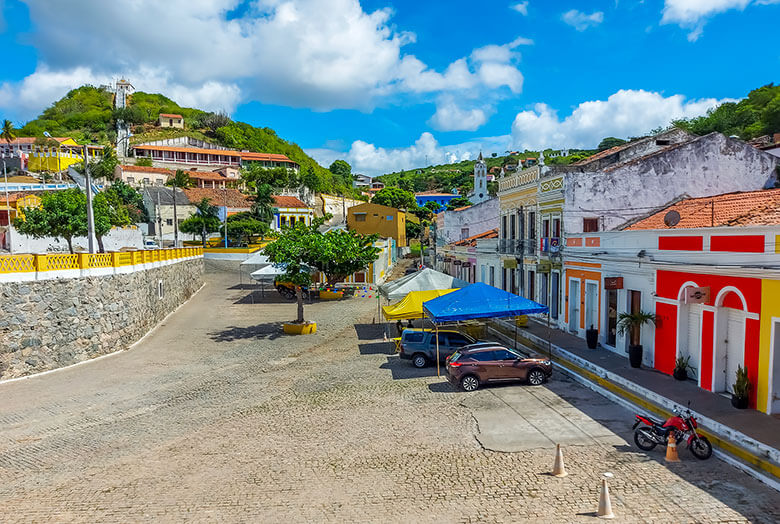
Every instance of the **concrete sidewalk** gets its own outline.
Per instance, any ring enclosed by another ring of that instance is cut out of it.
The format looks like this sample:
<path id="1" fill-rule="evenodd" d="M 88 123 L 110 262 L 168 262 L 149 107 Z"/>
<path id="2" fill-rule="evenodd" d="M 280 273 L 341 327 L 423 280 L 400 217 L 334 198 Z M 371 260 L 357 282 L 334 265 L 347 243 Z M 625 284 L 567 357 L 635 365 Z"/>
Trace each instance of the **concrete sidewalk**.
<path id="1" fill-rule="evenodd" d="M 627 358 L 603 348 L 589 349 L 584 339 L 556 329 L 549 329 L 553 360 L 567 372 L 587 381 L 604 391 L 655 415 L 668 417 L 674 407 L 690 405 L 705 435 L 711 440 L 717 451 L 728 454 L 725 458 L 739 461 L 741 465 L 751 468 L 753 472 L 780 487 L 780 419 L 752 410 L 737 410 L 731 406 L 730 398 L 701 389 L 694 381 L 680 381 L 650 368 L 631 368 Z M 517 331 L 517 342 L 545 355 L 548 351 L 548 330 L 546 326 L 531 321 L 528 327 Z M 496 320 L 493 325 L 508 338 L 514 338 L 514 325 Z"/>

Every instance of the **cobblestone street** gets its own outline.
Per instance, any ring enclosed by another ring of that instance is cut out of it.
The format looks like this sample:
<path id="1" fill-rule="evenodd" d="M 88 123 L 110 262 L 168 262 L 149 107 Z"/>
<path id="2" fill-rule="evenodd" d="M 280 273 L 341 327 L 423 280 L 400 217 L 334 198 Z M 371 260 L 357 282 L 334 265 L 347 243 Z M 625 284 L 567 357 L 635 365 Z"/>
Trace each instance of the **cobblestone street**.
<path id="1" fill-rule="evenodd" d="M 613 509 L 619 522 L 780 522 L 780 494 L 719 460 L 698 461 L 682 446 L 680 464 L 664 464 L 662 449 L 642 454 L 630 440 L 633 415 L 557 373 L 541 388 L 518 385 L 487 388 L 472 394 L 456 392 L 430 368 L 418 371 L 394 355 L 375 324 L 376 300 L 363 298 L 306 305 L 306 318 L 318 321 L 317 335 L 291 338 L 280 334 L 280 322 L 294 318 L 295 305 L 267 292 L 263 303 L 252 304 L 233 270 L 209 268 L 206 286 L 159 328 L 129 351 L 57 372 L 0 385 L 0 521 L 115 522 L 144 521 L 359 522 L 595 522 L 601 474 L 609 471 Z M 563 443 L 568 478 L 550 477 L 556 440 Z"/>

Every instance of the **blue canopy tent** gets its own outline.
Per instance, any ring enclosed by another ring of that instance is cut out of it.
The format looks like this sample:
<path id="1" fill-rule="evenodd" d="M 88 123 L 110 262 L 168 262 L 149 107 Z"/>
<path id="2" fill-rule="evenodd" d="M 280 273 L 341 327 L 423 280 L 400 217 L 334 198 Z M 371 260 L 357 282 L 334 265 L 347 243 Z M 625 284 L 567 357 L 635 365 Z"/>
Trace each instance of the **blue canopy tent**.
<path id="1" fill-rule="evenodd" d="M 523 315 L 549 313 L 548 307 L 528 299 L 483 283 L 476 283 L 423 303 L 423 309 L 426 314 L 436 326 L 438 334 L 438 323 L 487 318 L 515 317 Z M 437 376 L 439 373 L 439 350 L 437 337 Z"/>

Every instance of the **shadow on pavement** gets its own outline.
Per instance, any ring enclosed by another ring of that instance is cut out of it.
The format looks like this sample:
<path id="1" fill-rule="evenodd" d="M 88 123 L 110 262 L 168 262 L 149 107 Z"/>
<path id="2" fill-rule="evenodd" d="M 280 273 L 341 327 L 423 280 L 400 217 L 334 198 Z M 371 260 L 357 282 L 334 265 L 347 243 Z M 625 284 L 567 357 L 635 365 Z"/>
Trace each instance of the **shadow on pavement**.
<path id="1" fill-rule="evenodd" d="M 251 292 L 245 296 L 235 301 L 234 304 L 248 304 L 252 305 L 271 304 L 294 304 L 296 301 L 286 299 L 274 290 L 261 292 L 259 289 Z M 310 303 L 309 301 L 305 301 L 306 305 Z"/>
<path id="2" fill-rule="evenodd" d="M 210 333 L 209 335 L 212 340 L 216 342 L 229 342 L 238 340 L 261 339 L 265 339 L 274 340 L 284 335 L 282 330 L 283 322 L 272 322 L 274 323 L 259 324 L 254 326 L 242 327 L 231 326 L 222 330 Z"/>
<path id="3" fill-rule="evenodd" d="M 381 365 L 380 369 L 390 370 L 392 375 L 392 380 L 412 379 L 426 377 L 436 376 L 436 366 L 434 365 L 423 368 L 415 368 L 409 360 L 400 359 L 399 357 L 392 357 L 388 356 L 387 362 Z M 443 372 L 443 365 L 442 367 L 442 374 Z"/>
<path id="4" fill-rule="evenodd" d="M 391 355 L 395 354 L 395 350 L 393 342 L 371 342 L 371 343 L 358 344 L 359 351 L 361 355 L 373 355 L 380 354 Z"/>
<path id="5" fill-rule="evenodd" d="M 452 386 L 447 380 L 443 378 L 443 381 L 434 383 L 428 385 L 429 390 L 434 393 L 461 393 L 461 391 Z"/>

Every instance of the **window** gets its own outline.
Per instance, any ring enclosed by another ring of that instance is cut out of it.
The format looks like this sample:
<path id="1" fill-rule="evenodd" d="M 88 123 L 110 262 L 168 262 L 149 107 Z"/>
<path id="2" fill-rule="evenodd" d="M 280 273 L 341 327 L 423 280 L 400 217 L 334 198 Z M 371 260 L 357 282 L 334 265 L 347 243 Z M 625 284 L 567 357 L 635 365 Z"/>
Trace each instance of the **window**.
<path id="1" fill-rule="evenodd" d="M 461 334 L 449 333 L 448 336 L 449 344 L 452 346 L 462 346 L 473 343 L 474 341 L 467 338 Z"/>
<path id="2" fill-rule="evenodd" d="M 515 360 L 521 357 L 518 355 L 506 349 L 498 349 L 493 352 L 495 360 Z"/>
<path id="3" fill-rule="evenodd" d="M 607 290 L 607 332 L 606 341 L 607 345 L 614 347 L 616 345 L 617 325 L 617 295 L 618 291 L 614 289 Z"/>
<path id="4" fill-rule="evenodd" d="M 528 212 L 528 238 L 535 240 L 536 236 L 536 228 L 535 230 L 536 223 L 535 221 L 536 217 L 535 212 Z"/>
<path id="5" fill-rule="evenodd" d="M 356 222 L 365 222 L 366 220 L 366 214 L 364 213 L 355 213 L 354 217 Z"/>
<path id="6" fill-rule="evenodd" d="M 439 333 L 438 336 L 438 342 L 439 346 L 446 346 L 447 344 L 447 335 L 444 333 Z M 432 339 L 432 343 L 435 347 L 436 341 L 436 340 Z"/>
<path id="7" fill-rule="evenodd" d="M 134 181 L 134 177 L 129 177 L 129 175 L 126 179 L 128 184 L 133 184 L 135 180 Z"/>
<path id="8" fill-rule="evenodd" d="M 403 336 L 405 342 L 414 343 L 419 343 L 423 341 L 424 335 L 422 332 L 405 332 Z"/>
<path id="9" fill-rule="evenodd" d="M 662 146 L 666 146 L 671 144 L 671 140 L 667 139 L 658 139 L 655 141 L 656 145 Z"/>
<path id="10" fill-rule="evenodd" d="M 172 226 L 173 224 L 173 219 L 166 219 L 166 223 L 168 226 Z"/>
<path id="11" fill-rule="evenodd" d="M 583 232 L 587 233 L 592 232 L 599 232 L 599 223 L 598 225 L 599 219 L 597 218 L 583 218 Z"/>
<path id="12" fill-rule="evenodd" d="M 482 351 L 472 354 L 471 357 L 475 360 L 482 362 L 486 362 L 495 360 L 494 355 L 494 351 L 491 350 L 487 351 Z"/>
<path id="13" fill-rule="evenodd" d="M 501 236 L 502 240 L 507 238 L 507 217 L 506 215 L 502 215 Z"/>
<path id="14" fill-rule="evenodd" d="M 460 238 L 461 240 L 465 239 L 469 237 L 469 228 L 461 228 Z"/>
<path id="15" fill-rule="evenodd" d="M 510 218 L 511 221 L 510 226 L 511 235 L 510 237 L 513 241 L 516 237 L 516 223 L 514 215 L 511 215 Z"/>
<path id="16" fill-rule="evenodd" d="M 536 300 L 535 297 L 535 271 L 528 271 L 528 293 L 527 297 L 532 300 Z"/>
<path id="17" fill-rule="evenodd" d="M 552 236 L 558 238 L 561 236 L 561 220 L 560 218 L 557 218 L 553 219 L 553 227 Z"/>
<path id="18" fill-rule="evenodd" d="M 164 179 L 156 179 L 155 181 L 155 185 L 159 186 L 163 186 L 164 181 L 162 180 Z"/>
<path id="19" fill-rule="evenodd" d="M 387 215 L 386 219 L 389 221 L 392 221 L 394 217 L 392 216 L 394 215 Z"/>
<path id="20" fill-rule="evenodd" d="M 148 178 L 143 178 L 143 184 L 147 185 L 150 184 L 150 179 Z"/>
<path id="21" fill-rule="evenodd" d="M 542 228 L 543 232 L 542 236 L 546 238 L 546 237 L 550 237 L 550 220 L 548 219 L 544 219 L 542 223 Z"/>
<path id="22" fill-rule="evenodd" d="M 495 286 L 495 270 L 494 266 L 490 266 L 489 269 L 489 283 L 491 286 Z"/>
<path id="23" fill-rule="evenodd" d="M 280 226 L 285 226 L 287 223 L 287 219 L 285 216 L 281 216 L 280 219 Z"/>

